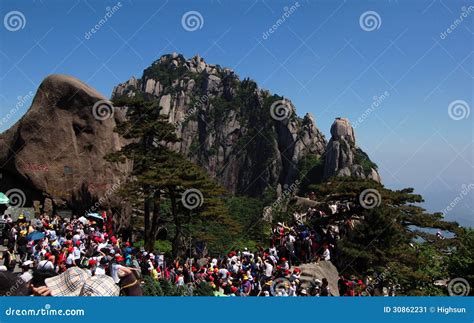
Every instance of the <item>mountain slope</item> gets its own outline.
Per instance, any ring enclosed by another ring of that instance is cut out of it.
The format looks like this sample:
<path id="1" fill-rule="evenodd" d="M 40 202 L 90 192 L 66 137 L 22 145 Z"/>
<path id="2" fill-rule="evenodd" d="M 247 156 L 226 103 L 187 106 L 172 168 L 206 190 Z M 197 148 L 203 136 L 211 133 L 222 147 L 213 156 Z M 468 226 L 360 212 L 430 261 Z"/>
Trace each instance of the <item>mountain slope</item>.
<path id="1" fill-rule="evenodd" d="M 290 101 L 264 90 L 259 89 L 256 83 L 248 79 L 242 80 L 230 69 L 208 64 L 198 55 L 188 60 L 176 53 L 163 56 L 144 71 L 140 79 L 133 78 L 115 87 L 111 99 L 117 99 L 123 96 L 136 97 L 159 101 L 162 108 L 162 113 L 169 116 L 169 121 L 177 125 L 177 134 L 183 141 L 172 147 L 203 167 L 214 176 L 232 193 L 259 197 L 268 186 L 289 185 L 298 178 L 298 163 L 304 156 L 309 154 L 320 156 L 324 153 L 326 142 L 322 133 L 316 128 L 313 116 L 307 115 L 303 118 L 297 117 L 294 107 Z"/>

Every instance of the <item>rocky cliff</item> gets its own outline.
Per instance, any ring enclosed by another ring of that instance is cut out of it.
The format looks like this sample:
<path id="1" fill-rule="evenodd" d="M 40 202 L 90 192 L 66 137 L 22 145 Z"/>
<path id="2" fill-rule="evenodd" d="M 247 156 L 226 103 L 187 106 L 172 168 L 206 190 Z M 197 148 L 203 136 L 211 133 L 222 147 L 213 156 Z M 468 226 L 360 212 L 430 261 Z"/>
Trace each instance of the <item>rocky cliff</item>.
<path id="1" fill-rule="evenodd" d="M 324 172 L 323 179 L 327 179 L 333 176 L 352 176 L 365 179 L 369 179 L 380 182 L 381 180 L 377 170 L 377 165 L 372 162 L 366 153 L 356 146 L 356 141 L 354 131 L 348 119 L 342 118 L 336 118 L 331 128 L 331 138 L 327 145 L 324 161 Z"/>
<path id="2" fill-rule="evenodd" d="M 326 142 L 324 136 L 316 127 L 314 119 L 310 114 L 299 118 L 291 101 L 258 88 L 256 83 L 247 79 L 242 80 L 230 69 L 206 63 L 199 55 L 187 60 L 181 55 L 175 53 L 163 56 L 144 71 L 140 79 L 133 78 L 115 87 L 112 96 L 112 100 L 125 96 L 132 97 L 142 97 L 148 100 L 157 100 L 162 108 L 162 114 L 167 115 L 170 122 L 177 125 L 177 134 L 182 140 L 172 148 L 199 164 L 215 177 L 232 193 L 254 196 L 260 195 L 266 187 L 290 185 L 298 176 L 298 162 L 306 155 L 320 156 L 324 153 Z"/>

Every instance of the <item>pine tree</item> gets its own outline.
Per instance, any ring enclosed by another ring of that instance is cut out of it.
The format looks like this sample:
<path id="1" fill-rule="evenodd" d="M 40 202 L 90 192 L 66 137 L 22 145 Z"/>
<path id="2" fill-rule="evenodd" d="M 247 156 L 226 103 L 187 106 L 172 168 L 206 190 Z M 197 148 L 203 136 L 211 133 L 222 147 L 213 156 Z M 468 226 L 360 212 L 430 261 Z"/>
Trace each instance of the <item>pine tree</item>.
<path id="1" fill-rule="evenodd" d="M 444 221 L 441 213 L 428 213 L 418 204 L 424 201 L 421 196 L 413 193 L 412 188 L 393 191 L 376 182 L 351 178 L 342 178 L 309 187 L 315 192 L 319 202 L 331 203 L 338 202 L 349 206 L 348 211 L 336 213 L 332 216 L 316 219 L 314 225 L 340 224 L 349 219 L 354 219 L 355 226 L 338 241 L 336 248 L 336 264 L 341 274 L 367 275 L 369 273 L 385 273 L 384 279 L 400 285 L 404 294 L 414 295 L 423 294 L 440 294 L 441 290 L 432 286 L 435 279 L 449 278 L 448 264 L 451 253 L 460 246 L 459 236 L 464 230 L 457 223 Z M 436 236 L 437 229 L 449 232 L 449 237 L 443 240 Z M 368 192 L 372 192 L 372 200 L 363 200 Z"/>
<path id="2" fill-rule="evenodd" d="M 186 249 L 186 236 L 192 236 L 197 241 L 202 241 L 211 244 L 216 241 L 219 234 L 230 228 L 231 232 L 237 231 L 238 225 L 230 219 L 226 206 L 219 197 L 225 195 L 225 190 L 212 179 L 197 165 L 187 160 L 181 155 L 169 149 L 170 145 L 179 141 L 175 133 L 175 127 L 167 121 L 168 117 L 160 114 L 161 109 L 156 102 L 147 102 L 141 99 L 126 99 L 114 103 L 119 106 L 127 106 L 127 120 L 117 126 L 116 131 L 130 142 L 119 151 L 106 156 L 110 162 L 123 162 L 127 160 L 133 161 L 132 182 L 119 193 L 132 203 L 142 203 L 144 214 L 145 238 L 145 249 L 153 250 L 157 232 L 162 228 L 171 224 L 174 230 L 173 245 L 173 256 L 184 256 Z M 169 214 L 162 214 L 162 206 L 164 202 L 169 202 L 170 206 Z"/>

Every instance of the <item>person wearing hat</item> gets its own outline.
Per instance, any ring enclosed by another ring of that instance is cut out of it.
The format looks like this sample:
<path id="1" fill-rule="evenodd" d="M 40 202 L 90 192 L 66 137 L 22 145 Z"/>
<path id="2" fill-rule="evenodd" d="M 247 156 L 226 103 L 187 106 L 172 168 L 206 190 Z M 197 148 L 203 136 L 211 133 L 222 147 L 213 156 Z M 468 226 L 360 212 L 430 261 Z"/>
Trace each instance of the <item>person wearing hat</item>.
<path id="1" fill-rule="evenodd" d="M 230 296 L 238 296 L 238 288 L 234 286 L 231 286 L 230 289 L 231 293 Z"/>
<path id="2" fill-rule="evenodd" d="M 20 259 L 20 261 L 25 261 L 27 256 L 27 248 L 28 240 L 26 236 L 27 232 L 26 229 L 23 229 L 19 231 L 19 235 L 16 242 L 17 246 L 17 251 L 19 255 Z"/>
<path id="3" fill-rule="evenodd" d="M 251 292 L 252 288 L 252 285 L 250 281 L 249 282 L 249 277 L 245 275 L 244 277 L 243 275 L 243 280 L 240 291 L 241 291 L 240 295 L 243 296 L 249 296 Z"/>
<path id="4" fill-rule="evenodd" d="M 51 246 L 51 247 L 55 248 L 59 246 L 59 242 L 57 240 L 57 235 L 55 231 L 53 230 L 49 232 L 49 242 Z"/>
<path id="5" fill-rule="evenodd" d="M 102 257 L 101 259 L 100 257 L 99 264 L 95 267 L 94 274 L 97 275 L 105 275 L 107 271 L 107 266 L 108 262 L 106 257 Z"/>
<path id="6" fill-rule="evenodd" d="M 76 267 L 72 267 L 65 272 L 57 276 L 45 279 L 46 286 L 33 287 L 34 294 L 38 296 L 119 296 L 120 290 L 111 277 L 103 275 L 90 277 L 85 270 Z"/>
<path id="7" fill-rule="evenodd" d="M 67 250 L 68 256 L 67 254 L 66 263 L 66 267 L 68 268 L 72 267 L 76 265 L 75 261 L 75 257 L 73 251 L 74 253 L 74 249 L 73 247 L 69 247 Z"/>
<path id="8" fill-rule="evenodd" d="M 79 293 L 79 296 L 119 296 L 120 292 L 120 288 L 116 285 L 114 281 L 110 276 L 104 275 L 97 275 L 88 278 L 84 283 Z"/>

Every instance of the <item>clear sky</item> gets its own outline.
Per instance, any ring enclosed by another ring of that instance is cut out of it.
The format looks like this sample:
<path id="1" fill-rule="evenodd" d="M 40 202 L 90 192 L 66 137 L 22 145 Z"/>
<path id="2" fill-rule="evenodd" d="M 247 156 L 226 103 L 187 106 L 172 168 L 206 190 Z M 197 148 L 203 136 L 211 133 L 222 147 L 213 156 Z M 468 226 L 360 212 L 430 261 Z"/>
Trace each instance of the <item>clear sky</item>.
<path id="1" fill-rule="evenodd" d="M 29 93 L 34 93 L 44 77 L 55 72 L 76 76 L 109 97 L 115 84 L 129 79 L 133 75 L 140 77 L 143 69 L 163 54 L 177 51 L 188 57 L 200 54 L 207 62 L 233 68 L 240 76 L 255 79 L 261 87 L 292 99 L 300 115 L 310 112 L 314 115 L 317 125 L 328 138 L 330 125 L 335 117 L 344 116 L 358 122 L 355 130 L 358 143 L 378 165 L 384 184 L 391 188 L 412 187 L 426 198 L 425 207 L 431 211 L 443 211 L 452 201 L 455 207 L 447 213 L 447 219 L 455 219 L 466 225 L 474 226 L 474 151 L 473 116 L 470 112 L 473 105 L 474 48 L 474 3 L 470 1 L 429 0 L 391 1 L 257 1 L 253 0 L 175 1 L 150 0 L 94 1 L 0 0 L 0 7 L 3 24 L 0 28 L 0 131 L 6 130 L 26 112 L 31 100 Z M 109 16 L 104 24 L 98 24 L 108 11 Z M 191 11 L 190 19 L 183 22 L 183 16 Z M 93 28 L 95 33 L 85 36 Z"/>

